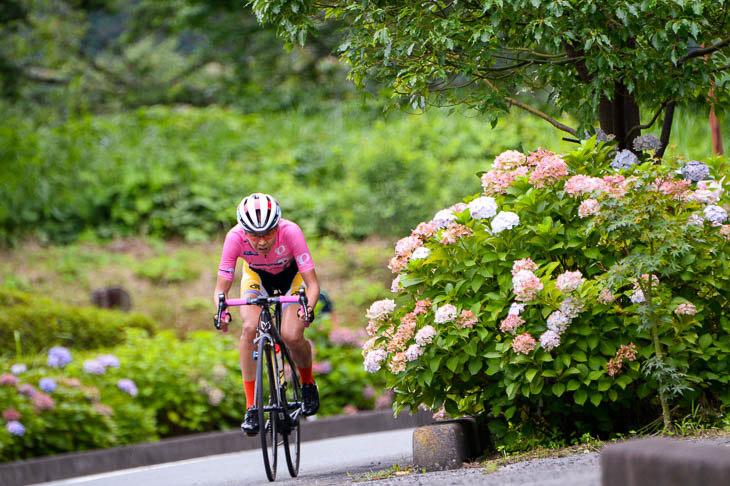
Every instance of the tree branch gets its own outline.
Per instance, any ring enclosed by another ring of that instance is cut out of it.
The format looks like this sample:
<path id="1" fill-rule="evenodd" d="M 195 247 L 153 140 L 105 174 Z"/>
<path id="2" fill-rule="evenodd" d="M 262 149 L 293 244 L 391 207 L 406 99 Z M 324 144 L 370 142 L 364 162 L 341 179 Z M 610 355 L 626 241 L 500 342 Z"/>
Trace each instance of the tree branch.
<path id="1" fill-rule="evenodd" d="M 563 124 L 552 118 L 548 115 L 532 107 L 510 97 L 503 98 L 509 103 L 525 110 L 532 114 L 537 116 L 547 121 L 555 127 L 572 135 L 577 136 L 577 130 L 574 129 Z"/>
<path id="2" fill-rule="evenodd" d="M 688 60 L 692 58 L 705 56 L 705 55 L 713 53 L 718 50 L 730 44 L 730 38 L 727 38 L 719 42 L 708 47 L 695 50 L 691 52 L 679 59 L 678 65 L 681 65 Z"/>
<path id="3" fill-rule="evenodd" d="M 633 126 L 626 134 L 626 139 L 629 139 L 632 133 L 637 130 L 641 130 L 649 128 L 655 123 L 658 117 L 668 104 L 669 102 L 669 98 L 662 103 L 650 122 L 648 124 L 638 125 Z"/>

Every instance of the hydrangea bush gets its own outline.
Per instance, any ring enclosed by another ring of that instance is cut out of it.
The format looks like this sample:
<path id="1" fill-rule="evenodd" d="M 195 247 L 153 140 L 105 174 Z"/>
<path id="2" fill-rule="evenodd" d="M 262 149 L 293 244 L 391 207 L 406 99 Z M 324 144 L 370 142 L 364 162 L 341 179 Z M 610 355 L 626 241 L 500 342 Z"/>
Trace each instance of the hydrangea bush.
<path id="1" fill-rule="evenodd" d="M 422 223 L 398 243 L 390 267 L 395 274 L 394 298 L 374 303 L 368 312 L 370 337 L 363 349 L 365 369 L 373 373 L 383 368 L 395 396 L 395 409 L 423 407 L 453 416 L 476 415 L 486 418 L 498 441 L 510 443 L 518 430 L 566 430 L 579 434 L 627 431 L 661 417 L 669 428 L 672 414 L 693 403 L 730 406 L 729 372 L 730 346 L 728 241 L 730 237 L 723 186 L 726 164 L 721 158 L 705 163 L 674 161 L 659 164 L 648 154 L 618 153 L 610 143 L 597 143 L 594 137 L 572 153 L 562 156 L 542 149 L 526 154 L 511 150 L 499 155 L 481 178 L 483 193 L 437 213 L 432 221 Z"/>

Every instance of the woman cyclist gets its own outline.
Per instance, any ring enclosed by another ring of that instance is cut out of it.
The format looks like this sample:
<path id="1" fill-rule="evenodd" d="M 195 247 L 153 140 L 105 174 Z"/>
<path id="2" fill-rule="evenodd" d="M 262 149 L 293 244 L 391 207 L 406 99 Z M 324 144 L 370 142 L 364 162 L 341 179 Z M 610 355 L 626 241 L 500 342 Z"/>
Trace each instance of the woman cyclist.
<path id="1" fill-rule="evenodd" d="M 318 300 L 320 289 L 313 262 L 304 235 L 297 224 L 282 218 L 279 204 L 271 195 L 255 193 L 243 198 L 237 209 L 238 224 L 227 233 L 223 247 L 214 296 L 216 308 L 220 291 L 227 297 L 232 284 L 238 258 L 243 260 L 241 287 L 241 298 L 272 295 L 277 292 L 283 295 L 295 294 L 300 287 L 304 285 L 309 304 L 309 323 L 314 319 L 313 306 Z M 312 348 L 303 335 L 304 328 L 310 324 L 304 320 L 298 305 L 284 304 L 282 314 L 281 336 L 289 348 L 302 380 L 303 414 L 308 416 L 316 413 L 319 407 L 318 391 L 312 372 Z M 255 405 L 255 378 L 256 368 L 253 358 L 256 330 L 261 310 L 259 306 L 240 306 L 243 325 L 239 346 L 239 355 L 247 407 L 245 419 L 241 426 L 246 435 L 256 435 L 259 429 L 258 417 Z M 224 322 L 222 329 L 227 329 L 228 322 Z"/>

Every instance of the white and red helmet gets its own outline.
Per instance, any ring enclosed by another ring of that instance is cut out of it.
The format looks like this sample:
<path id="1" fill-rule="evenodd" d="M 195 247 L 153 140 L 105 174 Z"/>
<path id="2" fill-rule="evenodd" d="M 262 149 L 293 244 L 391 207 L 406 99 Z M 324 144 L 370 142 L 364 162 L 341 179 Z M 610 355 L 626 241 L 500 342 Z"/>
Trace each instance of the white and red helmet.
<path id="1" fill-rule="evenodd" d="M 237 221 L 246 232 L 266 232 L 277 226 L 281 217 L 281 209 L 278 202 L 271 196 L 263 193 L 254 193 L 244 198 L 239 205 L 237 209 Z"/>

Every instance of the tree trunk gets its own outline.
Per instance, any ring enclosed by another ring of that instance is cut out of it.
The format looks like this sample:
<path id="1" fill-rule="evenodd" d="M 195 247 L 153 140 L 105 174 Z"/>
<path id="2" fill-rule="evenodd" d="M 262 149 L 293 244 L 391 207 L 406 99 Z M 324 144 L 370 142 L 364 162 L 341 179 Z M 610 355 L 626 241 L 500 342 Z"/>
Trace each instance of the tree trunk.
<path id="1" fill-rule="evenodd" d="M 601 128 L 605 133 L 615 135 L 619 150 L 627 149 L 632 150 L 633 148 L 632 143 L 635 138 L 641 135 L 640 129 L 634 129 L 632 132 L 632 128 L 640 125 L 640 114 L 639 107 L 633 95 L 629 94 L 624 84 L 620 83 L 615 86 L 613 99 L 609 99 L 603 96 L 599 104 L 599 120 Z"/>

